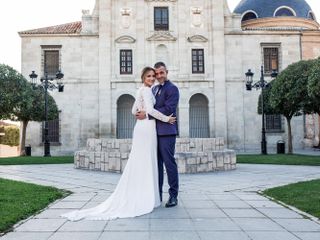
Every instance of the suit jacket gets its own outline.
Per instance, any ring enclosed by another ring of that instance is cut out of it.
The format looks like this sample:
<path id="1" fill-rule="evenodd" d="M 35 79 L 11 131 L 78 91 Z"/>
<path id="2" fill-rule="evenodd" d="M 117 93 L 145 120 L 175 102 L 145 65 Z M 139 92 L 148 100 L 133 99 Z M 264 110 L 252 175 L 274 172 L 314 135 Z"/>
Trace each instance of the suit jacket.
<path id="1" fill-rule="evenodd" d="M 168 116 L 172 114 L 175 118 L 176 117 L 176 113 L 179 100 L 179 92 L 178 88 L 170 81 L 168 80 L 164 82 L 164 84 L 161 89 L 155 97 L 156 99 L 156 103 L 154 107 L 155 109 Z M 157 120 L 156 121 L 157 134 L 158 136 L 173 135 L 178 135 L 178 127 L 177 122 L 173 124 L 171 124 Z M 157 89 L 154 90 L 157 92 Z"/>

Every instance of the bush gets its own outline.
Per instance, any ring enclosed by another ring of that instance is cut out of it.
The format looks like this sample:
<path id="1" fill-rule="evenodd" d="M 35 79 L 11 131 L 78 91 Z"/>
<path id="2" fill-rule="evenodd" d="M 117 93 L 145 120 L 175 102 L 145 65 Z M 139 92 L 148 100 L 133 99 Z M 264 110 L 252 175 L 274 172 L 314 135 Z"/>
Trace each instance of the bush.
<path id="1" fill-rule="evenodd" d="M 0 132 L 6 133 L 5 134 L 5 135 L 0 137 L 0 144 L 12 146 L 18 146 L 19 144 L 19 128 L 15 126 L 0 126 Z"/>

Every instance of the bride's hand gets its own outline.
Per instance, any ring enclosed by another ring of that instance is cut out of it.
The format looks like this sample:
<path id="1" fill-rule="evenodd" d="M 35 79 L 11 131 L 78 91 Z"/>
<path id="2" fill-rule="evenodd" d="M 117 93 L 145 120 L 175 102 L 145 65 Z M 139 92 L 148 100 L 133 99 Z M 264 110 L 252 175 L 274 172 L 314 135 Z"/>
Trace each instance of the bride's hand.
<path id="1" fill-rule="evenodd" d="M 173 124 L 176 122 L 176 118 L 175 116 L 174 118 L 172 113 L 169 117 L 169 119 L 168 123 Z"/>
<path id="2" fill-rule="evenodd" d="M 136 119 L 143 120 L 146 118 L 146 112 L 144 111 L 138 111 L 135 115 Z"/>

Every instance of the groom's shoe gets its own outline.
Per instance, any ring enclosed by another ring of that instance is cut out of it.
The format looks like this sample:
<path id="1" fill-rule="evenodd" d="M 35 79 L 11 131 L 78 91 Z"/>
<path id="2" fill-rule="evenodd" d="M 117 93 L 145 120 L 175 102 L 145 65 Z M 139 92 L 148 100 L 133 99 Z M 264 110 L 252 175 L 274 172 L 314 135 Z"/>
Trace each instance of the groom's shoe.
<path id="1" fill-rule="evenodd" d="M 178 200 L 177 197 L 169 197 L 169 198 L 166 204 L 165 205 L 166 208 L 168 208 L 176 206 L 178 204 Z"/>

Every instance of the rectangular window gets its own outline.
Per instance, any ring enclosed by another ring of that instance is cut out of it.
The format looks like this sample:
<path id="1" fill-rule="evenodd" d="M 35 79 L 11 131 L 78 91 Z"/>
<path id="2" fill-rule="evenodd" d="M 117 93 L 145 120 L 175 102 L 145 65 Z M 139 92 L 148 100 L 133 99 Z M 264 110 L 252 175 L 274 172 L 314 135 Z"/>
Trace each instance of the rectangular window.
<path id="1" fill-rule="evenodd" d="M 155 7 L 154 10 L 154 30 L 165 30 L 163 31 L 169 30 L 169 16 L 168 7 Z"/>
<path id="2" fill-rule="evenodd" d="M 272 72 L 272 70 L 277 70 L 275 71 L 279 72 L 279 48 L 275 47 L 271 47 L 269 48 L 263 48 L 264 60 L 264 73 L 269 74 L 273 73 Z"/>
<path id="3" fill-rule="evenodd" d="M 204 50 L 202 49 L 192 49 L 192 73 L 203 73 L 205 72 L 204 65 Z"/>
<path id="4" fill-rule="evenodd" d="M 132 60 L 132 50 L 120 50 L 120 74 L 132 74 L 132 67 L 133 69 Z"/>
<path id="5" fill-rule="evenodd" d="M 44 53 L 44 72 L 47 72 L 49 76 L 56 76 L 56 74 L 59 70 L 59 50 L 45 50 Z"/>
<path id="6" fill-rule="evenodd" d="M 60 141 L 60 133 L 59 129 L 60 127 L 59 118 L 54 120 L 49 120 L 48 123 L 48 138 L 50 143 L 59 143 Z M 42 140 L 43 144 L 45 140 L 44 132 L 45 134 L 45 122 L 43 122 L 42 125 Z"/>
<path id="7" fill-rule="evenodd" d="M 42 50 L 41 53 L 41 69 L 42 75 L 43 77 L 46 71 L 48 75 L 48 76 L 54 78 L 55 78 L 56 74 L 60 69 L 61 71 L 61 51 L 62 45 L 40 45 Z"/>
<path id="8" fill-rule="evenodd" d="M 279 114 L 275 114 L 273 115 L 265 115 L 266 123 L 266 131 L 273 132 L 278 132 L 282 131 L 282 116 Z"/>

